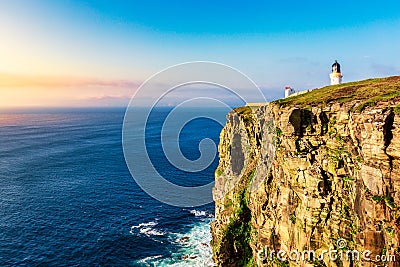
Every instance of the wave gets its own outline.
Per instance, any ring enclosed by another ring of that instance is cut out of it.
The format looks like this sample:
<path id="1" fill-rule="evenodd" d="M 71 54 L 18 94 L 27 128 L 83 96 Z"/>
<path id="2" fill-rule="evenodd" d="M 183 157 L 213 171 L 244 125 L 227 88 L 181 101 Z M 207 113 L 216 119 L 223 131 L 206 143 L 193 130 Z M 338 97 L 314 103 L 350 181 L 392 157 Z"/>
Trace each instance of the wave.
<path id="1" fill-rule="evenodd" d="M 206 220 L 194 224 L 192 228 L 187 233 L 169 233 L 168 236 L 169 241 L 174 245 L 173 251 L 171 251 L 171 255 L 167 258 L 156 256 L 145 258 L 136 262 L 142 266 L 157 266 L 164 267 L 162 266 L 185 267 L 198 267 L 215 266 L 212 260 L 212 249 L 210 245 L 212 237 L 210 231 L 210 226 L 211 218 L 207 218 Z M 208 216 L 207 213 L 199 213 L 199 216 Z"/>
<path id="2" fill-rule="evenodd" d="M 197 217 L 205 217 L 212 218 L 213 216 L 213 215 L 208 213 L 205 211 L 194 210 L 190 210 L 190 213 Z"/>
<path id="3" fill-rule="evenodd" d="M 140 229 L 140 233 L 143 234 L 144 234 L 149 237 L 152 236 L 162 236 L 166 233 L 164 231 L 160 231 L 152 228 L 150 227 L 146 227 L 148 228 L 144 228 Z"/>
<path id="4" fill-rule="evenodd" d="M 140 225 L 132 226 L 131 229 L 133 229 L 140 228 L 150 226 L 154 226 L 158 224 L 156 221 L 150 221 L 152 222 L 142 223 L 138 224 Z"/>
<path id="5" fill-rule="evenodd" d="M 150 221 L 152 222 L 142 223 L 141 223 L 138 225 L 131 226 L 131 228 L 130 233 L 134 235 L 141 234 L 143 234 L 147 236 L 147 237 L 154 236 L 161 236 L 165 235 L 166 232 L 160 230 L 154 229 L 154 225 L 155 227 L 158 223 L 155 221 Z"/>
<path id="6" fill-rule="evenodd" d="M 145 258 L 138 261 L 138 263 L 145 264 L 149 264 L 149 262 L 153 261 L 162 257 L 162 255 L 156 255 L 154 256 L 150 256 Z"/>

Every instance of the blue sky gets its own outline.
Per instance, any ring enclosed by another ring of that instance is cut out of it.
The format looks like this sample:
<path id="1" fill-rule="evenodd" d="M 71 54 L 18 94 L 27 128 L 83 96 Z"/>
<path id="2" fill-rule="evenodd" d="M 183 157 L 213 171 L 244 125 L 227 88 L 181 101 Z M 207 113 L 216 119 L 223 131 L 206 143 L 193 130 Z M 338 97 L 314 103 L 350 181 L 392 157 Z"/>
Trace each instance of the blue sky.
<path id="1" fill-rule="evenodd" d="M 16 0 L 0 2 L 0 95 L 0 106 L 31 106 L 54 105 L 58 106 L 125 105 L 140 83 L 156 72 L 175 64 L 195 60 L 215 61 L 229 65 L 242 71 L 254 80 L 263 90 L 269 98 L 276 98 L 282 95 L 283 87 L 288 84 L 299 90 L 320 87 L 328 84 L 330 66 L 336 58 L 341 64 L 345 82 L 374 77 L 400 75 L 400 1 L 354 1 L 350 2 L 324 1 L 260 1 L 256 2 L 232 1 L 132 1 L 60 1 L 26 1 Z"/>

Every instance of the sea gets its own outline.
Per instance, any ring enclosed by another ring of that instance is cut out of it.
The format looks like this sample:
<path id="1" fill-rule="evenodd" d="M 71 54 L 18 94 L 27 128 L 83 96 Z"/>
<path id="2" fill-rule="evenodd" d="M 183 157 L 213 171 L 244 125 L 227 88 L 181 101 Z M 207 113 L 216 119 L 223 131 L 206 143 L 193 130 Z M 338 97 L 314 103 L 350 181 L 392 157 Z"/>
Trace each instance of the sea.
<path id="1" fill-rule="evenodd" d="M 214 203 L 196 207 L 174 207 L 156 200 L 143 191 L 132 177 L 125 162 L 122 145 L 122 130 L 125 108 L 94 108 L 76 109 L 28 109 L 0 110 L 0 266 L 212 266 L 210 223 L 213 219 Z M 169 180 L 186 186 L 207 184 L 214 181 L 214 172 L 218 163 L 218 154 L 206 169 L 195 173 L 182 171 L 169 164 L 163 154 L 160 135 L 164 120 L 172 108 L 159 107 L 153 110 L 146 125 L 149 136 L 145 141 L 154 165 Z M 179 144 L 183 155 L 192 160 L 200 157 L 199 142 L 205 138 L 210 138 L 217 146 L 222 125 L 209 118 L 196 118 L 182 128 L 179 137 Z M 218 116 L 226 116 L 219 110 L 214 110 Z"/>

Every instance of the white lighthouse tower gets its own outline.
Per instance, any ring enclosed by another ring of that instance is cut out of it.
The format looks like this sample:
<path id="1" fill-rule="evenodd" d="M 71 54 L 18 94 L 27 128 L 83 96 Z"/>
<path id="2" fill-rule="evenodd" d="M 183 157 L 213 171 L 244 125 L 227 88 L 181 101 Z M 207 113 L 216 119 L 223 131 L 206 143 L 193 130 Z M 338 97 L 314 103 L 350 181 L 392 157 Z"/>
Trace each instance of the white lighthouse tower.
<path id="1" fill-rule="evenodd" d="M 336 59 L 335 62 L 332 66 L 332 71 L 330 75 L 331 85 L 341 84 L 342 82 L 342 78 L 343 76 L 340 69 L 340 64 L 339 64 Z"/>

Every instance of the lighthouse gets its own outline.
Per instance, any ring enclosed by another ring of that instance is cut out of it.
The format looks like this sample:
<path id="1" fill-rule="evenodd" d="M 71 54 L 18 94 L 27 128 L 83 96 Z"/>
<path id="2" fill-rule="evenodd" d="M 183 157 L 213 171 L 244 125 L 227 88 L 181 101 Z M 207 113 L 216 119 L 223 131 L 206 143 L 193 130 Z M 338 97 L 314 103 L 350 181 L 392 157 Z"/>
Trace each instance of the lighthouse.
<path id="1" fill-rule="evenodd" d="M 337 61 L 336 59 L 335 62 L 332 66 L 332 71 L 330 75 L 331 85 L 341 84 L 342 82 L 342 78 L 343 76 L 341 72 L 340 65 Z"/>

